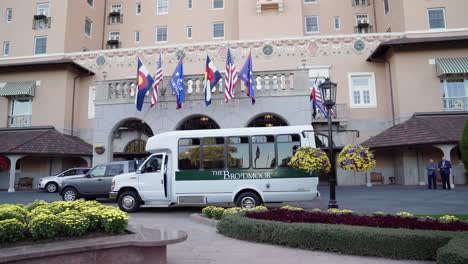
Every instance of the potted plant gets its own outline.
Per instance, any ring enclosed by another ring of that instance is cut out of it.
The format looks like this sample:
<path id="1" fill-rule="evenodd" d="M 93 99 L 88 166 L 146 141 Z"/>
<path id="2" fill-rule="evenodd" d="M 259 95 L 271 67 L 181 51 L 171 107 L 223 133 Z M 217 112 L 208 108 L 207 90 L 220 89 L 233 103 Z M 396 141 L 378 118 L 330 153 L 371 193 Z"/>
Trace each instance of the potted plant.
<path id="1" fill-rule="evenodd" d="M 303 147 L 298 149 L 289 162 L 288 165 L 293 168 L 300 169 L 304 170 L 310 173 L 319 172 L 323 172 L 328 173 L 331 169 L 331 164 L 329 159 L 325 152 L 320 149 L 309 147 Z"/>
<path id="2" fill-rule="evenodd" d="M 100 155 L 104 153 L 105 151 L 105 149 L 103 145 L 99 145 L 99 144 L 95 146 L 95 152 Z"/>
<path id="3" fill-rule="evenodd" d="M 374 156 L 369 150 L 369 149 L 361 145 L 348 145 L 343 148 L 338 157 L 338 163 L 340 168 L 344 170 L 348 170 L 360 172 L 365 172 L 375 167 L 376 163 Z"/>

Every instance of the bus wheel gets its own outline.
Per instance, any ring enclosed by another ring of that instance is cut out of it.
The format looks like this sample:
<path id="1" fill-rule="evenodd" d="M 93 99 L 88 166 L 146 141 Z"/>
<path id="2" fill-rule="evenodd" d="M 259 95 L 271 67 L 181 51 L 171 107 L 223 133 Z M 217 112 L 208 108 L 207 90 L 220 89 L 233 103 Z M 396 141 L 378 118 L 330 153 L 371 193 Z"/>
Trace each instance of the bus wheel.
<path id="1" fill-rule="evenodd" d="M 237 197 L 236 204 L 239 207 L 247 209 L 250 209 L 260 205 L 261 201 L 259 196 L 256 193 L 252 192 L 246 192 L 242 193 Z"/>
<path id="2" fill-rule="evenodd" d="M 140 206 L 140 199 L 138 195 L 133 191 L 126 191 L 120 195 L 118 200 L 119 208 L 123 211 L 129 213 L 134 212 L 138 210 Z"/>

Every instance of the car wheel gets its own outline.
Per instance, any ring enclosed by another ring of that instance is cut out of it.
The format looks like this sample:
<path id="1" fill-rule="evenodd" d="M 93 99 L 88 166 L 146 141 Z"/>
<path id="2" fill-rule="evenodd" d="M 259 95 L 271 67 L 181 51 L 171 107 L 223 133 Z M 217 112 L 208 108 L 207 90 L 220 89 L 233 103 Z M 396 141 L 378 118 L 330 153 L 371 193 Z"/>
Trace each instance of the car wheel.
<path id="1" fill-rule="evenodd" d="M 239 207 L 247 209 L 250 209 L 260 205 L 261 204 L 261 200 L 259 196 L 256 193 L 252 192 L 245 192 L 243 193 L 242 193 L 237 197 L 236 204 Z"/>
<path id="2" fill-rule="evenodd" d="M 52 182 L 51 183 L 47 183 L 45 187 L 45 190 L 49 193 L 55 193 L 58 189 L 58 185 L 56 183 Z"/>
<path id="3" fill-rule="evenodd" d="M 134 212 L 138 210 L 140 206 L 140 199 L 136 192 L 132 191 L 126 191 L 120 195 L 118 199 L 119 208 L 123 211 L 129 213 Z"/>
<path id="4" fill-rule="evenodd" d="M 63 200 L 68 202 L 70 201 L 74 201 L 78 199 L 79 198 L 76 189 L 72 188 L 67 188 L 63 191 L 62 196 Z"/>

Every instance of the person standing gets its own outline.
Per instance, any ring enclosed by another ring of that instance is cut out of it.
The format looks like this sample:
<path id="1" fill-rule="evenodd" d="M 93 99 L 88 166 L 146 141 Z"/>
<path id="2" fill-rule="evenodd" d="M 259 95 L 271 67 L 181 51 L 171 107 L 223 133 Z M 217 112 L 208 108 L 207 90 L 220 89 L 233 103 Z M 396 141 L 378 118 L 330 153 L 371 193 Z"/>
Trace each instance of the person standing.
<path id="1" fill-rule="evenodd" d="M 437 189 L 436 180 L 436 173 L 437 167 L 433 159 L 429 159 L 429 163 L 426 166 L 428 178 L 428 188 L 431 189 Z"/>
<path id="2" fill-rule="evenodd" d="M 452 167 L 450 161 L 446 160 L 445 157 L 442 157 L 442 160 L 439 162 L 438 167 L 440 171 L 442 180 L 443 188 L 444 189 L 451 189 L 450 180 L 450 170 Z"/>

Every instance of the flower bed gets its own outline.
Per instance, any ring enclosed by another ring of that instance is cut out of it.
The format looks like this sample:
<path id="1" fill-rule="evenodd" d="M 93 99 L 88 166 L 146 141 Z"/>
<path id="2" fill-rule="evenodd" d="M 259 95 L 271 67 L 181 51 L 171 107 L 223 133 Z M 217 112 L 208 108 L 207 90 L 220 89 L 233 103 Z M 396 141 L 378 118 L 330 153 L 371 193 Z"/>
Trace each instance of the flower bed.
<path id="1" fill-rule="evenodd" d="M 384 214 L 366 215 L 362 215 L 350 213 L 341 213 L 323 212 L 315 211 L 311 212 L 298 210 L 277 209 L 268 211 L 252 212 L 247 212 L 245 217 L 255 219 L 277 221 L 291 223 L 316 223 L 340 225 L 365 226 L 369 227 L 394 228 L 425 230 L 456 231 L 468 231 L 468 223 L 449 217 L 442 218 L 442 220 L 429 218 L 418 218 L 411 215 L 404 216 Z"/>
<path id="2" fill-rule="evenodd" d="M 69 237 L 78 237 L 91 232 L 103 232 L 111 234 L 115 234 L 124 233 L 128 225 L 128 215 L 117 208 L 102 205 L 94 201 L 80 201 L 71 202 L 60 202 L 47 203 L 43 201 L 36 201 L 28 206 L 5 204 L 0 205 L 0 243 L 7 243 L 25 240 L 52 240 Z"/>
<path id="3" fill-rule="evenodd" d="M 209 206 L 202 209 L 202 215 L 208 218 L 218 220 L 222 219 L 225 216 L 233 214 L 248 212 L 260 211 L 264 211 L 268 210 L 266 207 L 262 206 L 258 206 L 254 208 L 250 209 L 243 209 L 239 207 L 227 208 L 213 206 Z"/>

